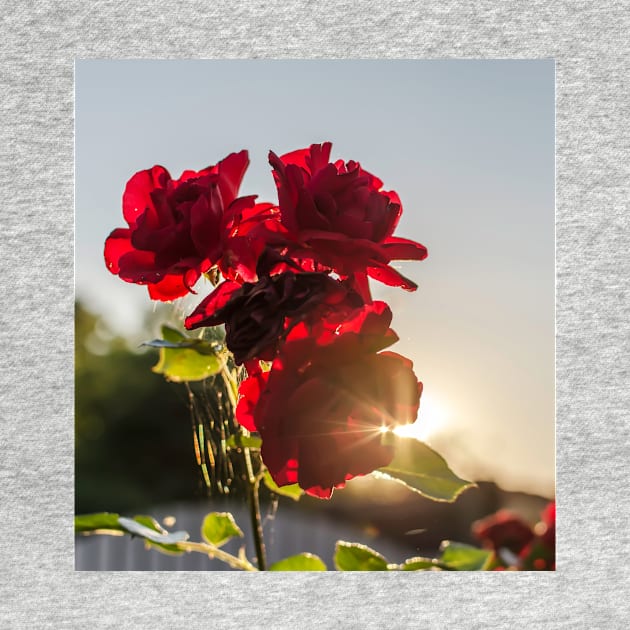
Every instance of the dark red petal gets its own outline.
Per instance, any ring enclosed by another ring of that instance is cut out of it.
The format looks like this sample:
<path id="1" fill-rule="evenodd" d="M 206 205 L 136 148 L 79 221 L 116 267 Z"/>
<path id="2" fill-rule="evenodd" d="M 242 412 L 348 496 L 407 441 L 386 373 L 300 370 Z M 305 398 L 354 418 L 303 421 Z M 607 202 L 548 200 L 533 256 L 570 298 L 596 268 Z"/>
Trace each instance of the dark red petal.
<path id="1" fill-rule="evenodd" d="M 205 298 L 185 320 L 185 326 L 188 330 L 204 326 L 213 326 L 225 321 L 217 313 L 226 305 L 234 292 L 241 288 L 241 285 L 230 281 L 225 281 L 218 286 L 210 295 Z"/>
<path id="2" fill-rule="evenodd" d="M 368 267 L 367 272 L 369 276 L 389 286 L 401 287 L 402 288 L 409 291 L 414 291 L 418 288 L 417 284 L 404 276 L 390 266 L 380 263 L 376 263 L 374 266 Z"/>
<path id="3" fill-rule="evenodd" d="M 224 245 L 223 256 L 219 263 L 219 267 L 226 278 L 239 282 L 254 282 L 257 280 L 256 269 L 258 259 L 265 247 L 264 241 L 260 239 L 256 239 L 246 236 L 240 237 L 229 238 Z"/>
<path id="4" fill-rule="evenodd" d="M 400 354 L 390 351 L 385 351 L 374 356 L 371 360 L 371 374 L 382 374 L 372 390 L 376 391 L 382 383 L 383 387 L 379 392 L 384 407 L 389 415 L 389 421 L 395 424 L 412 424 L 417 418 L 423 386 L 418 380 L 413 370 L 413 362 Z"/>
<path id="5" fill-rule="evenodd" d="M 163 278 L 166 272 L 163 270 L 156 268 L 155 259 L 155 254 L 151 252 L 132 249 L 119 258 L 119 275 L 123 280 L 140 284 L 144 284 L 157 282 Z"/>
<path id="6" fill-rule="evenodd" d="M 319 486 L 314 486 L 309 488 L 305 488 L 304 491 L 307 495 L 322 499 L 330 499 L 333 493 L 333 488 L 323 488 Z M 341 487 L 340 485 L 335 487 Z"/>
<path id="7" fill-rule="evenodd" d="M 541 514 L 541 519 L 548 527 L 555 526 L 556 518 L 556 506 L 555 501 L 551 501 L 545 508 Z"/>
<path id="8" fill-rule="evenodd" d="M 138 172 L 127 183 L 123 196 L 123 214 L 130 227 L 134 226 L 138 215 L 143 213 L 148 209 L 153 212 L 155 212 L 151 193 L 154 189 L 166 187 L 167 183 L 171 178 L 169 172 L 162 166 L 156 165 L 150 169 Z"/>
<path id="9" fill-rule="evenodd" d="M 392 236 L 386 239 L 382 245 L 382 247 L 390 260 L 424 260 L 428 254 L 427 248 L 421 244 L 411 240 Z"/>
<path id="10" fill-rule="evenodd" d="M 358 310 L 355 316 L 342 324 L 337 329 L 337 335 L 342 335 L 349 332 L 359 333 L 363 335 L 378 336 L 384 335 L 388 330 L 393 317 L 390 307 L 383 301 L 374 301 Z"/>
<path id="11" fill-rule="evenodd" d="M 318 230 L 327 231 L 331 229 L 330 221 L 320 212 L 310 192 L 302 187 L 298 192 L 296 212 L 298 213 L 300 230 Z"/>
<path id="12" fill-rule="evenodd" d="M 187 170 L 182 173 L 178 180 L 173 183 L 177 186 L 191 179 L 199 179 L 199 178 L 217 174 L 218 170 L 218 165 L 209 166 L 199 171 Z"/>
<path id="13" fill-rule="evenodd" d="M 119 262 L 122 256 L 130 252 L 134 249 L 131 243 L 131 229 L 119 228 L 113 230 L 105 242 L 104 255 L 106 266 L 112 274 L 118 274 L 120 270 Z"/>
<path id="14" fill-rule="evenodd" d="M 190 292 L 181 275 L 166 275 L 164 279 L 156 283 L 148 285 L 148 289 L 151 299 L 163 301 L 170 301 L 186 295 Z"/>
<path id="15" fill-rule="evenodd" d="M 219 179 L 219 186 L 224 206 L 227 208 L 238 195 L 238 191 L 247 168 L 249 164 L 249 159 L 247 150 L 243 150 L 238 153 L 233 153 L 228 156 L 217 164 Z"/>
<path id="16" fill-rule="evenodd" d="M 321 144 L 312 144 L 309 149 L 309 154 L 307 164 L 310 169 L 311 173 L 313 173 L 325 167 L 329 163 L 332 144 L 331 142 L 325 142 Z"/>
<path id="17" fill-rule="evenodd" d="M 349 276 L 348 283 L 351 289 L 357 292 L 365 303 L 371 303 L 372 298 L 367 275 L 365 272 L 356 272 Z"/>
<path id="18" fill-rule="evenodd" d="M 363 169 L 357 164 L 360 175 L 367 178 L 369 189 L 376 192 L 381 192 L 389 197 L 389 193 L 384 193 L 381 189 L 384 183 L 380 179 L 371 173 Z"/>
<path id="19" fill-rule="evenodd" d="M 211 265 L 215 265 L 221 254 L 221 232 L 222 210 L 221 200 L 217 188 L 213 186 L 208 195 L 200 196 L 190 209 L 190 233 L 197 252 L 201 257 L 210 259 Z"/>
<path id="20" fill-rule="evenodd" d="M 240 384 L 239 389 L 239 400 L 236 410 L 236 420 L 249 431 L 257 431 L 255 416 L 256 409 L 261 395 L 265 387 L 269 374 L 264 372 L 260 372 L 251 375 Z"/>
<path id="21" fill-rule="evenodd" d="M 398 224 L 400 218 L 402 214 L 403 210 L 402 204 L 399 195 L 394 191 L 384 191 L 382 190 L 378 193 L 388 198 L 392 206 L 396 207 L 395 208 L 395 216 L 390 227 L 389 234 L 392 234 Z"/>
<path id="22" fill-rule="evenodd" d="M 269 152 L 269 162 L 275 169 L 282 170 L 282 167 L 286 165 L 294 165 L 308 170 L 307 161 L 310 154 L 310 148 L 305 148 L 286 153 L 279 157 L 272 151 Z"/>
<path id="23" fill-rule="evenodd" d="M 327 165 L 329 161 L 332 143 L 326 142 L 322 144 L 313 144 L 308 148 L 295 150 L 284 154 L 279 158 L 270 151 L 270 159 L 273 154 L 275 161 L 279 161 L 286 165 L 294 165 L 304 169 L 311 174 Z"/>
<path id="24" fill-rule="evenodd" d="M 273 204 L 266 202 L 258 203 L 246 208 L 242 211 L 238 225 L 238 230 L 239 234 L 247 233 L 255 226 L 278 215 L 279 211 L 277 207 Z"/>

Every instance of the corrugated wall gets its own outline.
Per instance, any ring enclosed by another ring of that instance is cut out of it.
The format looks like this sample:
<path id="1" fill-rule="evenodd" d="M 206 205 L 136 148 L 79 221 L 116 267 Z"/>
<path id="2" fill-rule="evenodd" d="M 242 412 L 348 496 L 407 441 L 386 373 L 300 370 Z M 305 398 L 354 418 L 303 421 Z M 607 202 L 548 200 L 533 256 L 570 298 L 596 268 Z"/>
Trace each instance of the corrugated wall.
<path id="1" fill-rule="evenodd" d="M 332 521 L 324 515 L 302 511 L 282 504 L 274 515 L 268 514 L 264 524 L 265 539 L 269 564 L 285 557 L 307 551 L 320 556 L 331 570 L 334 566 L 332 560 L 336 541 L 341 540 L 364 543 L 378 551 L 391 562 L 398 562 L 419 552 L 412 547 L 406 547 L 379 537 L 372 537 L 353 526 Z M 225 564 L 198 553 L 189 553 L 178 556 L 168 556 L 153 550 L 146 550 L 143 541 L 125 536 L 77 536 L 75 547 L 75 570 L 144 571 L 182 571 L 231 570 Z M 249 559 L 256 558 L 250 536 L 249 516 L 245 505 L 240 505 L 205 507 L 201 505 L 177 505 L 158 508 L 148 512 L 161 521 L 165 516 L 176 516 L 176 524 L 167 528 L 171 531 L 186 530 L 193 541 L 201 540 L 199 529 L 205 515 L 211 511 L 230 511 L 245 534 L 245 539 L 232 540 L 223 547 L 234 555 L 245 542 Z"/>

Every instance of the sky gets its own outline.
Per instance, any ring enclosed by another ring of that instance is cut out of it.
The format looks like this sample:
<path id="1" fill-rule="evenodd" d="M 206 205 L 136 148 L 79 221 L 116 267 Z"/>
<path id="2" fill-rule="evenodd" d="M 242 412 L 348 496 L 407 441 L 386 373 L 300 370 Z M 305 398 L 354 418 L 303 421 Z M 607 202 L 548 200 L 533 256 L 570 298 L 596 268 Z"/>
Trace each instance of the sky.
<path id="1" fill-rule="evenodd" d="M 76 107 L 75 272 L 77 297 L 118 331 L 135 333 L 152 305 L 145 287 L 127 284 L 105 270 L 102 244 L 113 228 L 125 226 L 120 201 L 127 180 L 138 171 L 160 163 L 177 179 L 183 170 L 203 168 L 240 149 L 248 149 L 251 163 L 240 194 L 258 194 L 261 202 L 278 199 L 267 159 L 269 149 L 279 154 L 328 140 L 333 143 L 332 159 L 356 160 L 400 195 L 404 212 L 395 235 L 421 242 L 430 251 L 426 261 L 394 263 L 397 268 L 420 285 L 415 293 L 372 283 L 374 297 L 389 302 L 400 341 L 390 349 L 413 359 L 415 372 L 424 385 L 420 413 L 412 432 L 441 453 L 456 473 L 473 480 L 493 480 L 506 489 L 553 496 L 555 475 L 555 391 L 554 358 L 555 329 L 554 214 L 554 65 L 552 60 L 271 61 L 267 60 L 129 61 L 81 60 L 76 63 Z"/>

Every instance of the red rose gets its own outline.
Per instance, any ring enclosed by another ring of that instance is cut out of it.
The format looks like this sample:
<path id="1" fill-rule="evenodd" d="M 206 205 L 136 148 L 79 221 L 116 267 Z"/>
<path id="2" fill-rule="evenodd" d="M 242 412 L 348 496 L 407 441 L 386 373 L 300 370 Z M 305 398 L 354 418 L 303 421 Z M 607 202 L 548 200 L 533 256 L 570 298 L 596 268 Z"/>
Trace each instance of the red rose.
<path id="1" fill-rule="evenodd" d="M 263 440 L 262 457 L 274 480 L 280 486 L 297 482 L 308 494 L 329 499 L 334 488 L 343 487 L 348 479 L 371 472 L 390 463 L 393 457 L 392 447 L 381 445 L 381 428 L 415 421 L 422 387 L 415 376 L 411 361 L 393 352 L 374 353 L 398 339 L 390 328 L 391 313 L 385 303 L 377 302 L 366 306 L 342 326 L 311 329 L 304 323 L 298 324 L 289 335 L 270 371 L 253 373 L 241 386 L 237 420 L 249 430 L 259 432 Z"/>
<path id="2" fill-rule="evenodd" d="M 484 545 L 493 549 L 498 552 L 501 548 L 505 548 L 516 554 L 522 551 L 534 537 L 531 527 L 518 516 L 507 510 L 503 509 L 495 513 L 473 523 L 472 528 L 473 533 Z"/>
<path id="3" fill-rule="evenodd" d="M 541 515 L 541 520 L 535 525 L 534 530 L 536 536 L 528 546 L 522 550 L 519 555 L 522 563 L 523 570 L 555 570 L 556 516 L 556 511 L 555 500 L 546 506 Z"/>
<path id="4" fill-rule="evenodd" d="M 275 356 L 278 345 L 285 332 L 290 317 L 295 322 L 297 317 L 313 319 L 324 317 L 331 311 L 348 311 L 361 305 L 359 295 L 353 296 L 337 281 L 322 273 L 300 273 L 287 272 L 276 275 L 264 277 L 255 283 L 222 282 L 195 310 L 185 321 L 186 328 L 191 329 L 207 326 L 213 326 L 224 323 L 226 330 L 226 345 L 233 354 L 236 365 L 252 359 L 271 361 Z"/>
<path id="5" fill-rule="evenodd" d="M 388 264 L 395 259 L 423 260 L 427 255 L 427 249 L 419 243 L 392 236 L 402 211 L 400 200 L 396 193 L 381 190 L 382 181 L 362 168 L 356 161 L 329 163 L 331 142 L 285 154 L 281 158 L 271 151 L 269 158 L 278 190 L 281 226 L 271 224 L 268 228 L 274 238 L 289 248 L 289 253 L 297 259 L 332 270 L 345 277 L 368 275 L 389 285 L 415 290 L 418 285 L 403 276 Z M 358 283 L 367 289 L 367 283 L 359 278 Z"/>
<path id="6" fill-rule="evenodd" d="M 167 170 L 160 166 L 136 173 L 128 182 L 123 197 L 123 213 L 129 227 L 115 229 L 107 239 L 105 245 L 105 261 L 109 270 L 128 282 L 147 285 L 152 299 L 169 300 L 185 295 L 205 271 L 218 264 L 227 277 L 249 279 L 254 277 L 256 260 L 263 247 L 262 243 L 252 241 L 247 234 L 252 225 L 270 215 L 270 204 L 254 204 L 255 197 L 237 198 L 238 190 L 249 161 L 247 151 L 231 154 L 216 165 L 197 172 L 186 170 L 178 180 L 173 180 Z"/>

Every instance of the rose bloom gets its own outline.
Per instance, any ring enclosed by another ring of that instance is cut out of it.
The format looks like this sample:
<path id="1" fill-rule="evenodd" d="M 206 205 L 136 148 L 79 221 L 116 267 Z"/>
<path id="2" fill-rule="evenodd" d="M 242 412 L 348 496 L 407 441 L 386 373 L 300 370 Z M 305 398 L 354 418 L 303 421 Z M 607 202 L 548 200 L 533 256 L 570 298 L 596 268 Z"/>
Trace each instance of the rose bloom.
<path id="1" fill-rule="evenodd" d="M 186 328 L 191 329 L 225 323 L 226 330 L 226 346 L 232 351 L 236 365 L 252 359 L 271 361 L 275 357 L 278 346 L 290 320 L 297 322 L 297 318 L 306 318 L 313 320 L 333 313 L 338 316 L 362 304 L 358 295 L 349 291 L 339 282 L 322 273 L 295 273 L 289 272 L 263 277 L 257 283 L 245 283 L 223 282 L 204 300 L 185 321 Z"/>
<path id="2" fill-rule="evenodd" d="M 157 300 L 171 300 L 187 294 L 202 274 L 218 264 L 225 276 L 235 279 L 250 280 L 254 278 L 256 260 L 264 245 L 247 236 L 249 229 L 261 220 L 270 216 L 272 212 L 270 204 L 255 204 L 255 197 L 237 198 L 238 190 L 249 161 L 247 151 L 231 154 L 217 164 L 197 172 L 186 170 L 178 180 L 174 180 L 163 166 L 158 166 L 136 173 L 127 184 L 123 196 L 123 215 L 129 227 L 115 229 L 106 240 L 104 256 L 107 268 L 127 282 L 148 285 L 150 297 Z"/>
<path id="3" fill-rule="evenodd" d="M 417 415 L 422 387 L 414 374 L 411 361 L 393 352 L 376 352 L 396 342 L 397 337 L 389 327 L 391 312 L 384 302 L 375 302 L 358 310 L 356 315 L 343 324 L 311 328 L 302 321 L 290 332 L 269 372 L 254 372 L 240 386 L 241 398 L 237 407 L 237 419 L 247 430 L 260 432 L 262 440 L 262 458 L 275 482 L 280 486 L 297 483 L 309 494 L 321 498 L 330 498 L 334 488 L 344 487 L 346 481 L 356 476 L 367 474 L 390 463 L 393 457 L 393 448 L 381 444 L 381 428 L 413 422 Z"/>
<path id="4" fill-rule="evenodd" d="M 278 191 L 281 224 L 270 223 L 265 226 L 272 234 L 268 239 L 287 246 L 292 257 L 304 261 L 315 270 L 319 267 L 331 269 L 345 277 L 354 277 L 364 293 L 367 293 L 367 275 L 389 285 L 415 290 L 418 286 L 390 266 L 390 262 L 397 259 L 422 260 L 428 255 L 424 245 L 392 235 L 402 213 L 401 201 L 395 192 L 382 190 L 382 181 L 362 168 L 358 162 L 329 161 L 332 143 L 326 142 L 279 156 L 272 152 L 269 157 Z"/>
<path id="5" fill-rule="evenodd" d="M 541 520 L 535 525 L 534 529 L 535 537 L 528 546 L 523 549 L 519 555 L 522 565 L 525 570 L 555 570 L 556 517 L 556 510 L 555 501 L 552 501 L 546 506 L 541 515 Z"/>
<path id="6" fill-rule="evenodd" d="M 531 541 L 535 537 L 531 527 L 518 516 L 507 510 L 503 509 L 473 523 L 472 528 L 473 533 L 485 546 L 498 551 L 502 548 L 506 548 L 516 554 L 520 553 Z"/>

